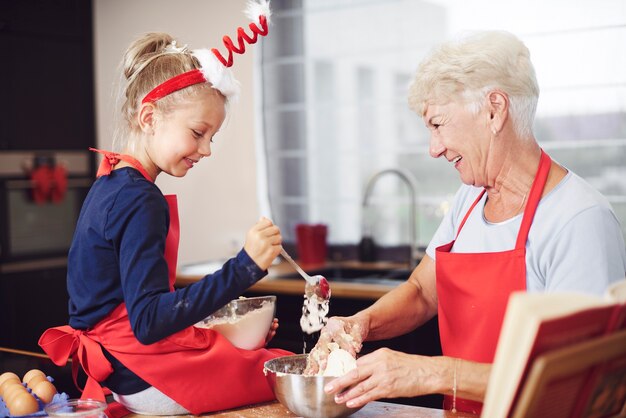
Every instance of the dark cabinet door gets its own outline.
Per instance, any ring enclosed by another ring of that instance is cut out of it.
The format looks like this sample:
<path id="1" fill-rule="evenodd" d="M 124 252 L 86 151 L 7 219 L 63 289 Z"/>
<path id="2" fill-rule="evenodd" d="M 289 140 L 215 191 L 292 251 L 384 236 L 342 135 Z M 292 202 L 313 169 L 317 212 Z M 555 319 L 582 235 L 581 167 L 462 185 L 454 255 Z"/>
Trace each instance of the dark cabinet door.
<path id="1" fill-rule="evenodd" d="M 43 352 L 38 345 L 38 339 L 46 329 L 55 326 L 66 325 L 69 319 L 68 308 L 68 296 L 66 288 L 66 277 L 67 269 L 63 267 L 41 270 L 0 274 L 0 346 L 9 348 L 39 352 Z"/>
<path id="2" fill-rule="evenodd" d="M 0 0 L 0 53 L 3 58 L 0 73 L 4 85 L 0 110 L 0 150 L 59 150 L 84 149 L 93 144 L 95 139 L 94 116 L 92 22 L 91 0 Z"/>

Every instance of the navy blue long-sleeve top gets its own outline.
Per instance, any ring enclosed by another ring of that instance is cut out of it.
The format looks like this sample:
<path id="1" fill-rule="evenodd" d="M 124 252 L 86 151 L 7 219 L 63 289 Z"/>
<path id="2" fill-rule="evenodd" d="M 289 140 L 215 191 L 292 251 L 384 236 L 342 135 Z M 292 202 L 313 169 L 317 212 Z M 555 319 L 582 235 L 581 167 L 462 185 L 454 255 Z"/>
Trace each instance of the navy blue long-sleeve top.
<path id="1" fill-rule="evenodd" d="M 76 329 L 87 329 L 95 325 L 122 302 L 126 303 L 132 330 L 142 344 L 151 344 L 198 322 L 238 296 L 266 274 L 242 249 L 236 257 L 227 261 L 221 269 L 186 287 L 169 292 L 168 265 L 163 255 L 169 226 L 169 207 L 159 188 L 132 167 L 115 170 L 109 175 L 98 178 L 89 192 L 83 204 L 69 253 L 67 283 L 69 295 L 70 325 Z M 120 365 L 113 364 L 116 373 Z"/>

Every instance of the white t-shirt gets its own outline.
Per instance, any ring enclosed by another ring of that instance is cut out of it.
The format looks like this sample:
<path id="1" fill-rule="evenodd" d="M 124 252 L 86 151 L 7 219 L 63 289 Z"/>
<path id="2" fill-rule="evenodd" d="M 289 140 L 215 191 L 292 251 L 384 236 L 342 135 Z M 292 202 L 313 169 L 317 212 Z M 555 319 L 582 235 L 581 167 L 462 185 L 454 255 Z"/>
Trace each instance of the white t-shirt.
<path id="1" fill-rule="evenodd" d="M 527 291 L 575 291 L 603 295 L 608 285 L 626 276 L 626 251 L 620 224 L 606 199 L 581 178 L 570 171 L 558 185 L 540 200 L 526 244 Z M 453 247 L 451 252 L 470 253 L 507 251 L 514 248 L 523 215 L 518 215 L 501 223 L 489 223 L 484 216 L 484 207 L 487 197 L 486 192 L 468 218 Z M 435 248 L 455 239 L 459 224 L 483 188 L 462 185 L 456 194 L 452 208 L 444 217 L 426 251 L 429 256 L 435 260 Z"/>

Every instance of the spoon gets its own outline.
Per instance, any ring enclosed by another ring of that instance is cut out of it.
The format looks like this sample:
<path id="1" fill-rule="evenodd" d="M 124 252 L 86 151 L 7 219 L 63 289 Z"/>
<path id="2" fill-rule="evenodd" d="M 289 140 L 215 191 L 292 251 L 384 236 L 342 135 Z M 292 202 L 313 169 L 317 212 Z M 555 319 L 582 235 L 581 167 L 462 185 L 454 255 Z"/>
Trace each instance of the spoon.
<path id="1" fill-rule="evenodd" d="M 282 257 L 290 263 L 302 277 L 306 280 L 305 293 L 310 294 L 314 293 L 322 299 L 330 299 L 330 295 L 331 293 L 329 284 L 327 280 L 324 276 L 319 275 L 311 276 L 306 273 L 291 257 L 284 249 L 281 249 L 281 253 Z"/>

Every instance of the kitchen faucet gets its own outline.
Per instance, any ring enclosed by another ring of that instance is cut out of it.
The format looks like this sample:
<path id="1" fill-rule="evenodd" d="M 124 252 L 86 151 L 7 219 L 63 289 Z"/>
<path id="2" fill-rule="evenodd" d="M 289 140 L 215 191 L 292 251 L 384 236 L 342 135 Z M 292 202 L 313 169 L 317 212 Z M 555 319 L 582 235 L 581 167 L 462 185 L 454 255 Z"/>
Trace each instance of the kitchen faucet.
<path id="1" fill-rule="evenodd" d="M 362 210 L 364 213 L 368 205 L 368 201 L 375 184 L 379 178 L 387 174 L 393 174 L 400 178 L 408 187 L 411 199 L 410 204 L 409 220 L 410 238 L 410 249 L 409 268 L 415 267 L 418 258 L 417 249 L 416 207 L 417 183 L 414 177 L 411 173 L 403 169 L 391 168 L 382 170 L 374 174 L 369 180 L 366 187 L 362 203 Z M 368 237 L 369 231 L 366 234 L 366 222 L 363 220 L 362 229 L 363 238 L 360 245 L 361 258 L 369 258 L 371 259 L 362 261 L 371 261 L 373 248 L 373 242 L 370 235 Z"/>

